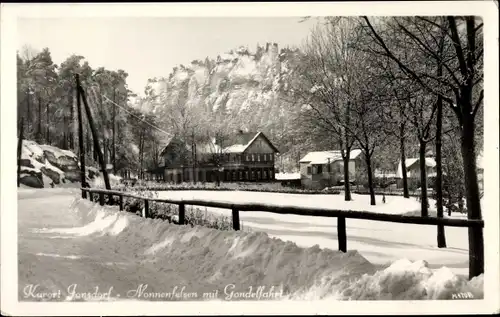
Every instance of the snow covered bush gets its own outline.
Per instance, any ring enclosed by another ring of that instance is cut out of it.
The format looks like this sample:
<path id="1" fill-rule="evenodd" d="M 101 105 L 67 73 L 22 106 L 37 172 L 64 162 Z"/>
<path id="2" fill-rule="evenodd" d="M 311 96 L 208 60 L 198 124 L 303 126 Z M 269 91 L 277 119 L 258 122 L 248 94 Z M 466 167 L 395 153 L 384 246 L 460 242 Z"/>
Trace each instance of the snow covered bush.
<path id="1" fill-rule="evenodd" d="M 278 183 L 221 183 L 219 187 L 214 183 L 187 183 L 175 184 L 152 182 L 143 182 L 131 187 L 124 184 L 120 184 L 113 187 L 115 189 L 126 191 L 132 190 L 151 191 L 182 190 L 202 190 L 225 191 L 240 191 L 263 192 L 279 193 L 298 194 L 329 194 L 336 195 L 340 194 L 340 190 L 331 188 L 327 191 L 289 188 L 284 188 Z"/>
<path id="2" fill-rule="evenodd" d="M 198 207 L 186 206 L 184 224 L 193 226 L 201 226 L 221 230 L 232 230 L 232 219 L 229 217 L 221 215 L 216 215 L 212 213 L 208 213 L 207 209 L 203 210 Z M 149 201 L 149 217 L 155 219 L 161 219 L 169 222 L 170 223 L 179 224 L 179 209 L 178 205 L 158 202 L 153 201 Z M 124 210 L 137 214 L 142 214 L 142 210 L 144 209 L 144 200 L 128 197 L 124 197 Z M 136 194 L 140 193 L 140 195 L 151 199 L 156 198 L 157 193 L 148 191 L 138 190 L 133 193 Z"/>

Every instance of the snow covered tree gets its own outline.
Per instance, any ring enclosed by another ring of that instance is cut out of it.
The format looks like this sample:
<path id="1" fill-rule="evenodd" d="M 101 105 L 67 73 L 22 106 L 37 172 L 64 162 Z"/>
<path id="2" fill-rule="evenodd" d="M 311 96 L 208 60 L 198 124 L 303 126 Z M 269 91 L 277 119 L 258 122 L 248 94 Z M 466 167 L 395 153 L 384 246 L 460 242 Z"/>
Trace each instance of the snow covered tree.
<path id="1" fill-rule="evenodd" d="M 451 108 L 460 126 L 461 145 L 464 173 L 468 214 L 468 219 L 482 219 L 478 180 L 476 168 L 476 145 L 475 141 L 476 123 L 476 117 L 483 102 L 483 24 L 480 18 L 472 16 L 457 17 L 453 16 L 444 17 L 415 17 L 391 17 L 374 25 L 368 17 L 364 17 L 363 25 L 374 42 L 378 47 L 374 54 L 392 59 L 405 74 L 413 79 L 424 89 L 430 93 L 440 97 Z M 471 258 L 470 265 L 471 277 L 481 274 L 484 270 L 484 263 L 477 259 L 483 259 L 484 251 L 482 228 L 469 228 L 471 254 L 476 254 L 476 258 Z M 424 63 L 409 63 L 403 59 L 402 52 L 398 45 L 403 39 L 411 43 L 417 49 L 427 57 L 426 61 L 434 61 L 442 66 L 443 70 L 442 76 L 437 76 L 435 72 L 426 67 Z M 445 39 L 453 48 L 453 53 L 440 55 L 438 45 L 439 41 L 435 34 L 440 34 L 445 33 Z M 396 37 L 386 30 L 395 30 L 399 36 Z M 444 18 L 446 23 L 442 23 Z"/>
<path id="2" fill-rule="evenodd" d="M 359 34 L 354 20 L 347 19 L 328 19 L 319 23 L 312 32 L 302 50 L 305 56 L 304 61 L 298 68 L 296 73 L 298 77 L 293 83 L 293 97 L 299 102 L 303 104 L 301 114 L 304 118 L 306 128 L 313 131 L 321 139 L 327 137 L 330 144 L 339 147 L 344 164 L 344 189 L 346 202 L 351 200 L 348 164 L 350 157 L 350 153 L 356 141 L 354 125 L 352 118 L 354 108 L 358 106 L 360 89 L 355 85 L 359 85 L 360 65 L 364 57 L 362 53 L 352 47 L 358 39 Z"/>

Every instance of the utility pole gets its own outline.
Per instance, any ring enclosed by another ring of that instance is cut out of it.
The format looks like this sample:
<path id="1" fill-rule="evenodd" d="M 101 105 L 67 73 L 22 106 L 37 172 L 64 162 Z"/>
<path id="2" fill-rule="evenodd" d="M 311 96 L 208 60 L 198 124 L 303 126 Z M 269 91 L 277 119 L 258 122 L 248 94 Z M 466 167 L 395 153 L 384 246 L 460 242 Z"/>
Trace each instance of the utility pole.
<path id="1" fill-rule="evenodd" d="M 83 134 L 83 128 L 82 117 L 81 106 L 80 89 L 77 88 L 76 91 L 77 106 L 78 126 L 79 148 L 80 164 L 81 185 L 83 189 L 90 186 L 86 183 L 85 162 L 85 156 Z M 80 87 L 80 83 L 79 74 L 75 74 L 75 79 L 77 87 Z M 86 199 L 86 192 L 82 190 L 82 198 Z"/>
<path id="2" fill-rule="evenodd" d="M 110 182 L 109 179 L 104 161 L 103 154 L 100 148 L 99 144 L 99 140 L 97 132 L 92 116 L 90 109 L 88 105 L 86 97 L 85 92 L 80 84 L 76 86 L 80 93 L 80 97 L 82 98 L 91 130 L 95 149 L 97 153 L 103 175 L 105 186 L 107 190 L 111 190 Z"/>

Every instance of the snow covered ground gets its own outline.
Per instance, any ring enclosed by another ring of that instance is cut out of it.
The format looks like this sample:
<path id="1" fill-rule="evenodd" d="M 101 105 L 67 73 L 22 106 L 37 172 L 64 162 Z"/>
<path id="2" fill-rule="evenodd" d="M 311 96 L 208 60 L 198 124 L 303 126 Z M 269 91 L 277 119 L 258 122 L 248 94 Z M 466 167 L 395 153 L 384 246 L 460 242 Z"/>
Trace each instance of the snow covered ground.
<path id="1" fill-rule="evenodd" d="M 435 226 L 403 224 L 353 219 L 347 219 L 347 250 L 356 250 L 373 264 L 383 268 L 404 257 L 412 261 L 423 260 L 429 262 L 429 267 L 435 269 L 445 266 L 456 274 L 468 276 L 468 234 L 466 228 L 446 227 L 447 248 L 437 249 L 437 230 Z M 356 210 L 395 214 L 420 214 L 420 202 L 413 198 L 406 199 L 400 196 L 386 196 L 386 204 L 382 203 L 382 196 L 376 196 L 377 206 L 369 206 L 369 196 L 353 194 L 350 202 L 344 201 L 343 195 L 316 195 L 245 192 L 183 191 L 165 191 L 156 193 L 161 198 L 191 199 L 196 198 L 232 202 L 254 202 L 279 205 L 287 205 L 309 207 L 326 207 L 345 210 Z M 337 218 L 331 218 L 275 214 L 264 212 L 240 212 L 240 219 L 244 228 L 249 228 L 254 231 L 265 232 L 270 236 L 293 242 L 302 247 L 311 247 L 317 244 L 322 248 L 338 250 L 337 229 Z M 231 210 L 207 207 L 207 211 L 231 216 Z M 453 213 L 451 217 L 465 219 L 466 215 Z M 434 212 L 434 202 L 430 200 L 430 212 Z"/>
<path id="2" fill-rule="evenodd" d="M 207 294 L 217 294 L 214 299 L 222 300 L 265 299 L 447 299 L 457 292 L 470 292 L 476 298 L 482 298 L 482 277 L 470 281 L 454 273 L 463 263 L 463 243 L 466 239 L 466 232 L 447 231 L 451 248 L 447 250 L 436 250 L 428 238 L 434 230 L 410 230 L 399 225 L 372 222 L 348 221 L 348 253 L 336 252 L 335 223 L 328 219 L 282 215 L 278 218 L 260 213 L 242 213 L 243 222 L 257 231 L 251 232 L 220 231 L 201 227 L 178 226 L 159 220 L 141 218 L 133 214 L 118 211 L 116 207 L 101 207 L 78 197 L 79 191 L 75 189 L 47 189 L 41 190 L 19 189 L 18 194 L 19 300 L 196 300 L 211 299 Z M 302 241 L 307 247 L 275 238 L 277 236 Z M 379 265 L 386 260 L 393 263 L 387 267 Z M 441 267 L 448 260 L 450 269 Z M 429 266 L 422 260 L 430 260 Z M 332 248 L 323 249 L 322 244 Z"/>

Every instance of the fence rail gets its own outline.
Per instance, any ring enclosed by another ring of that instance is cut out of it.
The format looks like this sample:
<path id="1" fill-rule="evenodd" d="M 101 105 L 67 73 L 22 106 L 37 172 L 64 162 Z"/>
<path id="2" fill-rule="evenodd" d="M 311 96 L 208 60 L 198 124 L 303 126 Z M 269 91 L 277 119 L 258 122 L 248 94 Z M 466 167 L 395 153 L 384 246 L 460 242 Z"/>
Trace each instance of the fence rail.
<path id="1" fill-rule="evenodd" d="M 99 204 L 104 206 L 106 194 L 110 199 L 110 201 L 114 201 L 113 196 L 118 196 L 119 200 L 119 208 L 123 211 L 123 197 L 133 198 L 144 201 L 144 208 L 143 217 L 149 217 L 149 202 L 175 204 L 179 206 L 179 224 L 185 224 L 185 206 L 188 205 L 228 209 L 232 211 L 233 230 L 240 230 L 240 221 L 239 212 L 254 211 L 317 217 L 332 217 L 337 218 L 337 229 L 339 250 L 343 252 L 347 251 L 346 219 L 357 219 L 421 225 L 441 225 L 455 227 L 461 227 L 472 228 L 482 230 L 484 224 L 484 220 L 458 219 L 398 215 L 368 212 L 364 211 L 341 210 L 330 208 L 316 208 L 262 204 L 256 203 L 232 203 L 220 201 L 193 199 L 173 199 L 151 198 L 125 192 L 101 189 L 81 188 L 82 192 L 82 197 L 86 198 L 88 192 L 89 199 L 92 200 L 92 194 L 99 194 Z M 473 252 L 471 246 L 469 246 L 469 258 L 473 261 L 480 261 L 484 264 L 483 259 L 479 259 Z M 469 278 L 473 277 L 470 271 Z"/>

